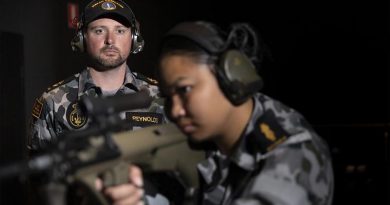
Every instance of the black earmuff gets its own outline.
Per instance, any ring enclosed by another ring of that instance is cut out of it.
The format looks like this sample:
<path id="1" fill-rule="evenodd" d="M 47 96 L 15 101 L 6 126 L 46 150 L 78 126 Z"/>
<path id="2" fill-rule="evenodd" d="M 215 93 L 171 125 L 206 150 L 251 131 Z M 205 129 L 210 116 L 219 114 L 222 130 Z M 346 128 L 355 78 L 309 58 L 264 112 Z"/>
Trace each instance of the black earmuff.
<path id="1" fill-rule="evenodd" d="M 134 14 L 129 6 L 123 2 L 123 3 L 131 12 L 130 11 L 132 17 L 132 21 L 130 22 L 130 26 L 132 34 L 132 40 L 131 53 L 134 54 L 138 53 L 143 50 L 144 46 L 145 43 L 143 38 L 141 35 L 139 22 L 136 19 Z M 82 13 L 79 20 L 77 24 L 76 34 L 70 42 L 72 50 L 75 52 L 84 52 L 85 50 L 85 40 L 83 31 L 84 25 L 85 20 L 84 17 L 84 13 Z"/>
<path id="2" fill-rule="evenodd" d="M 167 33 L 167 36 L 182 36 L 194 42 L 211 55 L 216 56 L 217 60 L 216 76 L 221 89 L 230 102 L 235 105 L 240 105 L 263 87 L 263 81 L 261 77 L 258 73 L 255 64 L 252 62 L 258 59 L 257 53 L 258 45 L 257 35 L 254 31 L 248 24 L 240 23 L 231 25 L 231 28 L 227 35 L 220 30 L 213 24 L 205 22 L 186 22 L 176 26 Z"/>
<path id="3" fill-rule="evenodd" d="M 76 34 L 72 39 L 70 43 L 71 45 L 72 50 L 75 52 L 84 52 L 85 47 L 84 44 L 85 44 L 84 39 L 84 35 L 82 29 L 83 25 L 82 24 L 82 20 L 80 20 L 77 24 Z"/>
<path id="4" fill-rule="evenodd" d="M 132 44 L 131 53 L 135 54 L 138 53 L 143 50 L 144 46 L 144 42 L 145 44 L 143 37 L 141 35 L 138 21 L 135 21 L 134 24 L 134 26 L 132 26 Z"/>

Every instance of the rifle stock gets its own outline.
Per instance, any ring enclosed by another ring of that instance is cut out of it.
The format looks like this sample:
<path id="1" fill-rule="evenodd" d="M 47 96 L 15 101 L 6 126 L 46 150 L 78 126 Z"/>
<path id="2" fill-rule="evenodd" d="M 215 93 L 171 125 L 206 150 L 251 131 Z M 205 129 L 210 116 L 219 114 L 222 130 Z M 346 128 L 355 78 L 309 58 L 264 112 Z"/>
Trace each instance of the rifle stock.
<path id="1" fill-rule="evenodd" d="M 128 183 L 128 168 L 130 163 L 140 165 L 153 171 L 166 170 L 172 170 L 178 172 L 188 188 L 195 188 L 198 184 L 196 168 L 196 163 L 204 159 L 204 153 L 200 151 L 192 151 L 188 146 L 186 140 L 186 136 L 172 124 L 165 124 L 163 125 L 153 126 L 133 131 L 128 131 L 116 133 L 112 135 L 112 139 L 117 146 L 120 152 L 119 156 L 109 160 L 93 163 L 79 168 L 72 174 L 68 175 L 66 179 L 68 184 L 77 184 L 85 187 L 97 203 L 103 205 L 108 205 L 109 203 L 102 193 L 95 189 L 95 182 L 98 177 L 102 178 L 104 186 L 109 186 Z M 97 158 L 96 150 L 90 149 L 78 153 L 78 159 L 88 161 L 88 158 Z M 91 142 L 95 146 L 100 146 L 98 141 L 99 137 L 95 138 L 90 138 Z"/>
<path id="2" fill-rule="evenodd" d="M 108 205 L 108 201 L 101 193 L 95 190 L 95 182 L 98 177 L 103 179 L 104 186 L 116 185 L 128 182 L 128 170 L 129 164 L 135 164 L 147 169 L 148 171 L 171 170 L 178 172 L 189 189 L 198 185 L 196 163 L 205 158 L 203 151 L 192 151 L 187 144 L 186 138 L 178 128 L 172 123 L 153 126 L 132 131 L 120 131 L 129 123 L 122 120 L 115 114 L 124 110 L 136 109 L 149 106 L 152 100 L 147 91 L 142 91 L 124 96 L 101 99 L 97 99 L 84 96 L 81 101 L 81 105 L 94 120 L 95 125 L 83 130 L 73 131 L 66 133 L 56 142 L 44 150 L 42 154 L 34 156 L 26 161 L 14 163 L 10 165 L 0 167 L 0 180 L 11 177 L 27 178 L 36 174 L 45 176 L 51 184 L 59 185 L 65 184 L 67 188 L 71 185 L 78 184 L 86 188 L 93 197 L 95 204 Z M 47 194 L 49 203 L 59 200 L 52 199 L 55 194 Z M 63 197 L 57 197 L 63 201 Z"/>
<path id="3" fill-rule="evenodd" d="M 95 181 L 98 176 L 102 178 L 105 186 L 109 186 L 116 185 L 128 182 L 128 169 L 129 163 L 135 163 L 149 166 L 154 170 L 174 170 L 179 169 L 183 172 L 183 166 L 188 166 L 181 164 L 183 160 L 174 159 L 184 153 L 176 153 L 177 155 L 171 155 L 169 159 L 162 159 L 173 162 L 167 167 L 167 163 L 162 163 L 158 164 L 159 160 L 164 154 L 160 155 L 160 153 L 166 153 L 166 151 L 175 147 L 179 147 L 183 150 L 182 146 L 186 145 L 186 137 L 172 124 L 163 124 L 165 125 L 153 126 L 137 130 L 117 133 L 112 135 L 113 140 L 120 150 L 121 154 L 118 158 L 78 169 L 75 174 L 68 177 L 68 183 L 77 183 L 87 188 L 100 204 L 105 205 L 109 204 L 106 198 L 99 192 L 95 188 Z M 196 177 L 195 162 L 204 158 L 204 153 L 192 151 L 185 154 L 189 161 L 185 161 L 189 166 L 194 165 L 186 173 L 181 173 L 186 180 L 188 185 L 192 186 L 196 186 Z"/>

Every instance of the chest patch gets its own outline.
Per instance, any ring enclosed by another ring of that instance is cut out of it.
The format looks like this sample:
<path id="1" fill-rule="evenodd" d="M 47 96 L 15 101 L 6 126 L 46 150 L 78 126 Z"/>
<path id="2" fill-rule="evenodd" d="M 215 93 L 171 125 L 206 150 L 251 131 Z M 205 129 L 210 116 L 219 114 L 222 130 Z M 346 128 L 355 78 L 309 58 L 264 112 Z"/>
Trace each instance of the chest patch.
<path id="1" fill-rule="evenodd" d="M 153 125 L 161 124 L 163 119 L 163 115 L 161 113 L 145 112 L 126 112 L 126 120 L 128 120 L 133 128 L 134 126 L 139 127 L 145 127 Z"/>
<path id="2" fill-rule="evenodd" d="M 81 110 L 79 104 L 78 106 L 78 102 L 74 102 L 69 105 L 67 110 L 66 113 L 67 120 L 70 126 L 75 129 L 78 129 L 84 126 L 86 123 L 88 119 L 88 116 Z"/>

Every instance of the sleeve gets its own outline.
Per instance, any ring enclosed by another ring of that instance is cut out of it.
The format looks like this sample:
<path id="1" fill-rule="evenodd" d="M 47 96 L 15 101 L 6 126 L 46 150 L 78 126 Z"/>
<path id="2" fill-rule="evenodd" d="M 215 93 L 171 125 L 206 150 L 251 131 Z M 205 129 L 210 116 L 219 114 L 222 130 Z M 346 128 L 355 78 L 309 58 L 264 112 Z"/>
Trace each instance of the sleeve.
<path id="1" fill-rule="evenodd" d="M 168 205 L 170 204 L 167 198 L 164 196 L 160 194 L 156 194 L 155 196 L 150 195 L 146 195 L 145 197 L 145 201 L 147 205 Z"/>
<path id="2" fill-rule="evenodd" d="M 234 205 L 299 205 L 329 205 L 332 203 L 334 183 L 332 164 L 328 151 L 323 149 L 325 144 L 319 144 L 317 140 L 312 140 L 301 143 L 289 145 L 280 149 L 268 158 L 262 170 L 250 182 L 248 186 L 240 197 L 234 201 Z"/>
<path id="3" fill-rule="evenodd" d="M 28 135 L 27 147 L 30 152 L 34 152 L 38 151 L 48 145 L 52 140 L 55 136 L 55 134 L 52 122 L 53 122 L 53 114 L 51 110 L 47 101 L 43 97 L 39 97 L 35 102 L 32 109 L 32 115 L 30 121 L 30 125 Z"/>

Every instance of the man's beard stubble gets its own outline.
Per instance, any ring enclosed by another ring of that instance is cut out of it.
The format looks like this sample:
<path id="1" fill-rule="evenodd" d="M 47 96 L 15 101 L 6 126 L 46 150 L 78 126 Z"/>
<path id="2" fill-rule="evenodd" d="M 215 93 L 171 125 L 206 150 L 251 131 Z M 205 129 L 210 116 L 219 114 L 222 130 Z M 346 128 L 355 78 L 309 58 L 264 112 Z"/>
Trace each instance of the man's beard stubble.
<path id="1" fill-rule="evenodd" d="M 126 58 L 123 58 L 118 49 L 114 47 L 113 48 L 109 48 L 108 45 L 100 50 L 100 54 L 98 56 L 90 55 L 89 53 L 88 58 L 88 64 L 94 68 L 95 70 L 103 72 L 104 71 L 106 71 L 114 69 L 126 62 Z M 115 57 L 111 57 L 103 58 L 103 52 L 108 49 L 113 49 L 118 52 L 118 55 Z"/>

